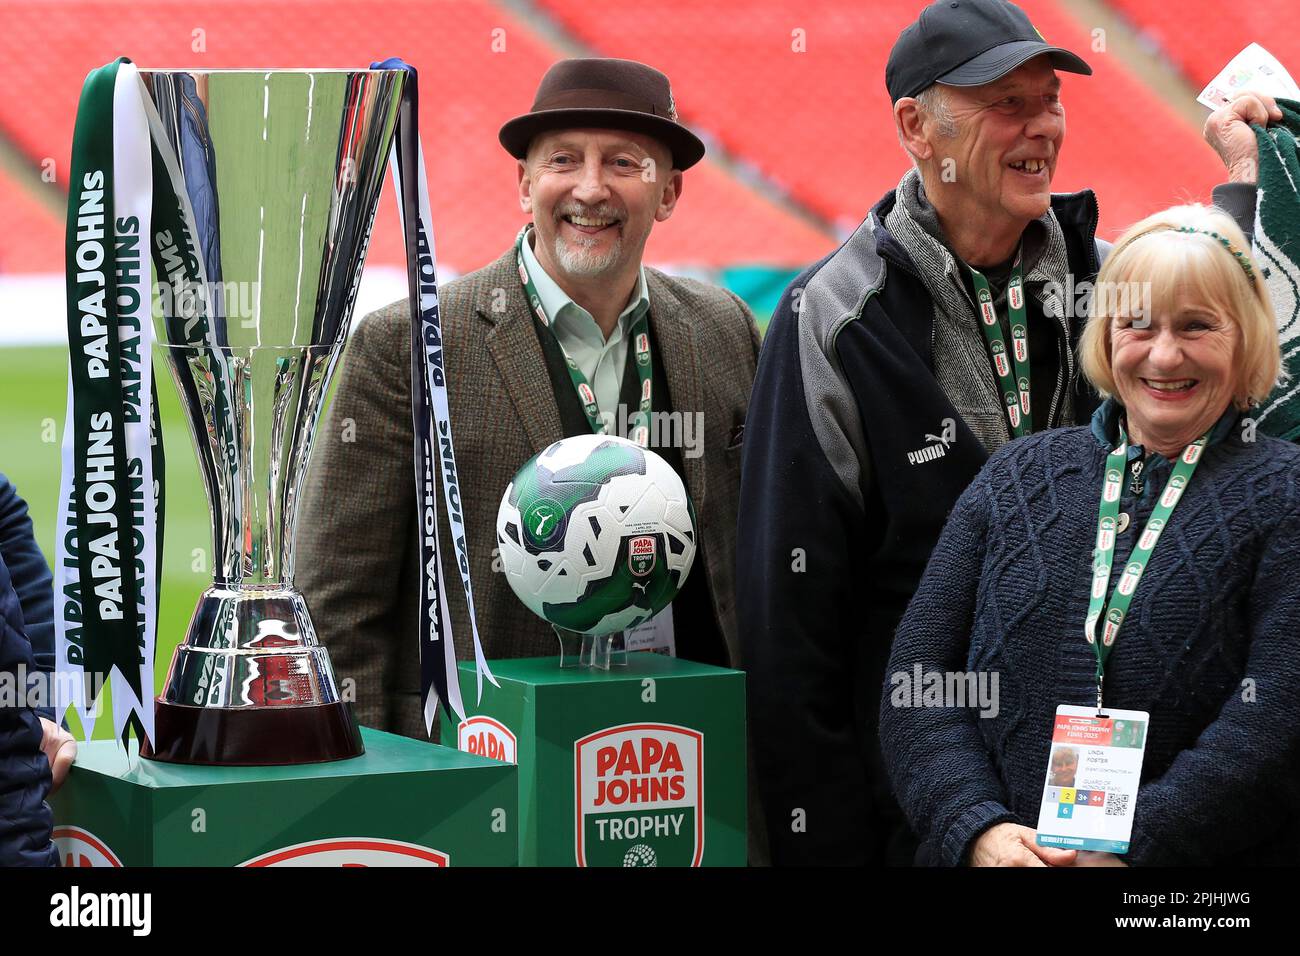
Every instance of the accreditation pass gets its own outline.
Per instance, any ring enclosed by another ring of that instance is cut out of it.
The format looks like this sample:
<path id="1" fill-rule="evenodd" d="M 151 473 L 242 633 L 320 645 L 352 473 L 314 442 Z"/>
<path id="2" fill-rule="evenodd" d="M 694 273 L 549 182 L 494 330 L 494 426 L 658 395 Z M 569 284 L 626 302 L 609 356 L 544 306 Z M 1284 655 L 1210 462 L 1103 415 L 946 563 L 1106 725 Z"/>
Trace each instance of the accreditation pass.
<path id="1" fill-rule="evenodd" d="M 1147 712 L 1108 709 L 1099 717 L 1095 708 L 1064 705 L 1057 707 L 1037 829 L 1037 845 L 1120 854 L 1128 852 L 1149 719 Z"/>

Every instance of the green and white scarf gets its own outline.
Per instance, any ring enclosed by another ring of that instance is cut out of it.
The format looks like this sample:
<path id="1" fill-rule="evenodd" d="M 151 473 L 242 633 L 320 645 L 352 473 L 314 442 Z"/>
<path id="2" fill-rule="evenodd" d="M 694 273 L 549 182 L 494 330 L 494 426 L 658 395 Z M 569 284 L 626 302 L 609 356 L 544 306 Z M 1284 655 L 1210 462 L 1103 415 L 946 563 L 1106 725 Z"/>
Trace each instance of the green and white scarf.
<path id="1" fill-rule="evenodd" d="M 1257 199 L 1252 255 L 1269 291 L 1277 318 L 1282 357 L 1282 380 L 1253 416 L 1262 432 L 1291 441 L 1300 440 L 1300 161 L 1297 154 L 1297 138 L 1300 134 L 1300 102 L 1278 99 L 1284 117 L 1281 124 L 1266 128 L 1255 126 L 1259 152 Z"/>

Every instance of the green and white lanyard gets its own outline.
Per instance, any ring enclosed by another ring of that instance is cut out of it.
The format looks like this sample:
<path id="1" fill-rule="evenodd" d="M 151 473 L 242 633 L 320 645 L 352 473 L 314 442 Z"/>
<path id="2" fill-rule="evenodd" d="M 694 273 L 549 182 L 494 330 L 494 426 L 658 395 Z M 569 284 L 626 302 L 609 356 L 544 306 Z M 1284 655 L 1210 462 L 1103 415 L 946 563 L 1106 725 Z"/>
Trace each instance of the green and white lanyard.
<path id="1" fill-rule="evenodd" d="M 641 447 L 648 447 L 650 436 L 650 416 L 652 405 L 652 357 L 649 336 L 648 312 L 644 311 L 633 323 L 630 332 L 634 348 L 640 391 L 638 411 L 632 416 L 629 438 Z M 556 335 L 555 341 L 564 357 L 568 372 L 593 432 L 602 435 L 607 429 L 601 418 L 594 391 L 574 360 L 569 355 Z M 554 326 L 526 266 L 523 254 L 523 246 L 532 227 L 530 223 L 520 231 L 516 243 L 516 252 L 519 275 L 528 301 L 543 325 L 554 335 Z"/>
<path id="2" fill-rule="evenodd" d="M 1187 486 L 1201 458 L 1209 437 L 1208 432 L 1184 448 L 1111 596 L 1108 605 L 1105 600 L 1115 551 L 1118 512 L 1128 450 L 1127 434 L 1121 423 L 1119 445 L 1108 454 L 1098 516 L 1098 528 L 1089 609 L 1084 628 L 1085 637 L 1093 647 L 1097 660 L 1097 708 L 1101 712 L 1104 667 L 1129 608 L 1133 596 L 1161 534 Z M 1095 632 L 1097 623 L 1105 608 L 1104 628 L 1099 642 Z"/>
<path id="3" fill-rule="evenodd" d="M 1030 398 L 1030 372 L 1026 313 L 1019 250 L 1012 267 L 1007 288 L 1007 296 L 1010 324 L 1011 350 L 1008 356 L 1004 326 L 996 312 L 989 283 L 979 270 L 970 269 L 981 314 L 981 325 L 992 356 L 993 366 L 1008 415 L 1013 439 L 1031 433 Z"/>

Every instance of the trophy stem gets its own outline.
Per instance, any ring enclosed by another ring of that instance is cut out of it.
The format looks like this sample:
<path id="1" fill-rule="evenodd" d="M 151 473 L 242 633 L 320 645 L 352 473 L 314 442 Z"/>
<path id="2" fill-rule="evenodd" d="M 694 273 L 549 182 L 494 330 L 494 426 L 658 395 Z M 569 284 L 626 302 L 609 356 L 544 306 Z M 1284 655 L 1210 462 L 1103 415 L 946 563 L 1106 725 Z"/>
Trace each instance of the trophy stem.
<path id="1" fill-rule="evenodd" d="M 168 346 L 166 355 L 189 419 L 212 516 L 214 582 L 201 596 L 183 642 L 176 648 L 162 694 L 156 699 L 155 741 L 141 752 L 152 759 L 177 762 L 246 765 L 313 762 L 349 758 L 363 752 L 359 731 L 338 688 L 326 649 L 320 646 L 305 601 L 293 584 L 294 517 L 323 393 L 340 348 L 337 342 L 311 346 Z"/>

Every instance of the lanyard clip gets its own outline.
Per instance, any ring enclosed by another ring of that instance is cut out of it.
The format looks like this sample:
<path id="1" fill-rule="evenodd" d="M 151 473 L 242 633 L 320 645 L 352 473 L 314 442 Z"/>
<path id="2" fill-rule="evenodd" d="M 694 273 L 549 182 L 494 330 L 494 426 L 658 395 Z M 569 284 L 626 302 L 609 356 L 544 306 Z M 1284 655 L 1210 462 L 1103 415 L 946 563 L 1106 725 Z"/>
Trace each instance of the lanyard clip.
<path id="1" fill-rule="evenodd" d="M 1144 486 L 1142 478 L 1145 463 L 1143 459 L 1136 459 L 1131 466 L 1132 479 L 1130 488 L 1132 493 L 1136 496 L 1142 496 Z"/>

